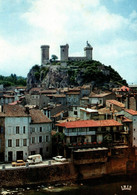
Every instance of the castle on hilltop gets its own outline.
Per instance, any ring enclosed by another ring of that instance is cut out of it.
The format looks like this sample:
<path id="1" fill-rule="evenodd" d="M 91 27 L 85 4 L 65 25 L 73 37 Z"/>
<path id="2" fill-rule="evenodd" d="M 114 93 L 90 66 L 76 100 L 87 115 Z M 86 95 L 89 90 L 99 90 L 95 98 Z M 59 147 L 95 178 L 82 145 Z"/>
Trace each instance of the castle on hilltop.
<path id="1" fill-rule="evenodd" d="M 69 57 L 69 46 L 68 44 L 64 45 L 61 45 L 60 48 L 60 60 L 61 62 L 76 61 L 85 61 L 92 60 L 92 52 L 93 48 L 88 42 L 87 40 L 87 43 L 85 44 L 87 44 L 85 48 L 84 47 L 85 56 L 81 57 L 82 56 L 78 57 Z M 49 50 L 50 46 L 48 45 L 42 45 L 41 48 L 41 63 L 42 65 L 46 65 L 47 63 L 48 61 L 49 63 Z"/>

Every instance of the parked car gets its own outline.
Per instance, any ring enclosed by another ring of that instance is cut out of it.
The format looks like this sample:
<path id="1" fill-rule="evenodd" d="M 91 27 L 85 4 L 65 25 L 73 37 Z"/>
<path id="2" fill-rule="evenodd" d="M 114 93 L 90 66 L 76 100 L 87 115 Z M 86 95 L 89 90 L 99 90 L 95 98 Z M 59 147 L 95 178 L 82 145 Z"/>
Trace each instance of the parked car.
<path id="1" fill-rule="evenodd" d="M 42 156 L 39 154 L 34 154 L 36 155 L 32 155 L 28 156 L 27 161 L 29 164 L 34 164 L 43 162 L 42 161 Z"/>
<path id="2" fill-rule="evenodd" d="M 18 166 L 25 166 L 27 164 L 22 160 L 17 160 L 16 162 L 12 162 L 12 165 L 13 167 Z"/>
<path id="3" fill-rule="evenodd" d="M 60 162 L 65 162 L 66 160 L 67 159 L 62 156 L 55 156 L 57 157 L 53 157 L 53 160 Z"/>

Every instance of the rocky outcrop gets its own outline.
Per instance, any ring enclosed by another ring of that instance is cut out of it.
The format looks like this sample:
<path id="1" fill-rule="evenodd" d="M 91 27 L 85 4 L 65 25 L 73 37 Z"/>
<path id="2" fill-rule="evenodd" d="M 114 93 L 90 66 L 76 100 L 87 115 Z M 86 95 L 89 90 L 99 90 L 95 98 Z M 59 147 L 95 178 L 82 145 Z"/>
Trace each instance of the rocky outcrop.
<path id="1" fill-rule="evenodd" d="M 84 62 L 73 62 L 65 65 L 61 65 L 57 63 L 43 66 L 39 66 L 37 65 L 33 66 L 27 76 L 27 87 L 30 88 L 38 86 L 42 86 L 46 89 L 47 88 L 62 88 L 72 86 L 80 86 L 84 84 L 95 84 L 95 86 L 102 86 L 106 88 L 104 89 L 108 89 L 111 87 L 118 87 L 118 85 L 126 85 L 126 81 L 122 79 L 120 75 L 113 69 L 112 70 L 111 66 L 108 67 L 104 65 L 97 61 L 86 62 L 82 61 Z M 111 84 L 112 86 L 109 85 Z"/>
<path id="2" fill-rule="evenodd" d="M 54 66 L 56 65 L 52 66 L 51 67 L 50 65 L 49 70 L 45 78 L 43 79 L 42 84 L 45 85 L 45 88 L 54 87 L 56 88 L 61 87 L 61 88 L 66 87 L 68 86 L 70 81 L 69 77 L 68 72 L 66 69 L 60 68 L 62 67 L 58 65 Z"/>

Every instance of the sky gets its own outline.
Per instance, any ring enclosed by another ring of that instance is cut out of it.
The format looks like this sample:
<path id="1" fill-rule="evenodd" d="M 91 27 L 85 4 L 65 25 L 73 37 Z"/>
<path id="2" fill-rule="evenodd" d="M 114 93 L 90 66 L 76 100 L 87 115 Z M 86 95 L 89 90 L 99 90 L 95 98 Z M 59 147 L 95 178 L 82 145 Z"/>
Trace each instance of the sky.
<path id="1" fill-rule="evenodd" d="M 129 84 L 137 84 L 137 0 L 0 0 L 0 75 L 7 76 L 11 74 L 27 77 L 29 71 L 33 65 L 37 64 L 41 65 L 41 45 L 50 45 L 50 55 L 55 54 L 60 60 L 60 45 L 69 44 L 69 56 L 84 56 L 84 49 L 87 41 L 93 46 L 93 59 L 99 61 L 105 65 L 110 65 L 120 74 L 123 79 L 126 79 Z"/>

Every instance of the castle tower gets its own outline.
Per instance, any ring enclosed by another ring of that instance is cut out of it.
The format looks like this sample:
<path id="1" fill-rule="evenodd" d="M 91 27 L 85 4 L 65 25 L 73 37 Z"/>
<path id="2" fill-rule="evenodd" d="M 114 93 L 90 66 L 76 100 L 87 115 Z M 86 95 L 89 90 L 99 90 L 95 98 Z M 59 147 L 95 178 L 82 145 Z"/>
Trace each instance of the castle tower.
<path id="1" fill-rule="evenodd" d="M 87 44 L 85 48 L 84 47 L 85 55 L 87 60 L 92 60 L 92 52 L 93 48 L 88 42 L 87 40 Z"/>
<path id="2" fill-rule="evenodd" d="M 69 45 L 68 44 L 60 46 L 60 60 L 63 61 L 68 61 L 68 57 L 69 47 Z"/>
<path id="3" fill-rule="evenodd" d="M 47 45 L 42 45 L 41 48 L 41 63 L 42 65 L 47 63 L 47 62 L 49 59 L 49 46 Z"/>

